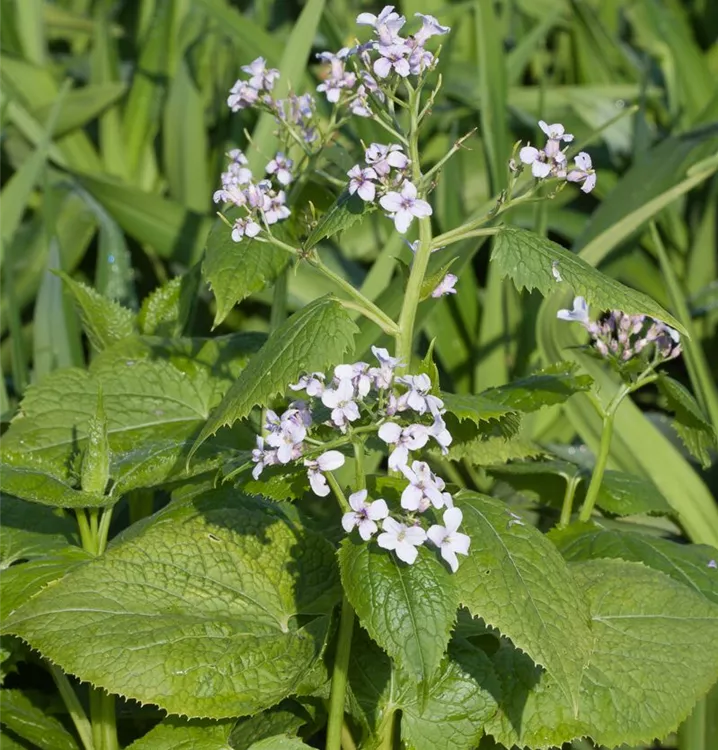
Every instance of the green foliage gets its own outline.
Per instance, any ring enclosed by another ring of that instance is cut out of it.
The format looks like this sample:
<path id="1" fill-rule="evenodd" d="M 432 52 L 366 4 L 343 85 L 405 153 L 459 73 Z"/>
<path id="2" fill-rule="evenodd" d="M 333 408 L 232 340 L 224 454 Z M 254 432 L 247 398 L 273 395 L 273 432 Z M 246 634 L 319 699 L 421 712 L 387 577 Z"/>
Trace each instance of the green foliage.
<path id="1" fill-rule="evenodd" d="M 338 596 L 338 579 L 332 561 L 332 549 L 320 535 L 303 527 L 301 519 L 292 508 L 252 500 L 232 491 L 219 491 L 169 509 L 139 533 L 109 549 L 104 556 L 78 568 L 13 612 L 3 629 L 18 635 L 63 669 L 108 690 L 182 714 L 197 717 L 225 718 L 261 710 L 288 696 L 318 656 L 329 613 Z M 103 643 L 103 651 L 88 651 L 83 645 L 89 637 Z M 152 565 L 146 565 L 146 550 L 152 549 Z M 315 618 L 300 624 L 297 619 L 308 616 Z"/>
<path id="2" fill-rule="evenodd" d="M 222 721 L 196 720 L 189 721 L 171 717 L 162 721 L 140 739 L 130 745 L 131 750 L 226 750 L 235 721 L 231 719 Z"/>
<path id="3" fill-rule="evenodd" d="M 77 750 L 78 745 L 75 739 L 59 720 L 47 713 L 41 697 L 35 695 L 35 700 L 19 690 L 6 690 L 1 691 L 2 701 L 2 722 L 5 728 L 12 731 L 14 735 L 29 743 L 40 750 Z M 1 744 L 6 745 L 6 741 L 4 737 Z"/>
<path id="4" fill-rule="evenodd" d="M 311 249 L 324 239 L 329 238 L 349 228 L 363 217 L 376 209 L 376 205 L 363 200 L 356 194 L 352 195 L 347 190 L 340 195 L 314 228 L 304 243 L 305 250 Z"/>

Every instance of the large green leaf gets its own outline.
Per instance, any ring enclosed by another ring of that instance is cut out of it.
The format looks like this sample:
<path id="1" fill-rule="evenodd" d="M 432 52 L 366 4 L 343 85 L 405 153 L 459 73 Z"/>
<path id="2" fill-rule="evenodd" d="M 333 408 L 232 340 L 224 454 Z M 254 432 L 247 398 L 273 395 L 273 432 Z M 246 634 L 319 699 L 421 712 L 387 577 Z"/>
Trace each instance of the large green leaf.
<path id="1" fill-rule="evenodd" d="M 223 718 L 256 712 L 274 704 L 291 693 L 319 655 L 329 623 L 328 615 L 339 597 L 339 583 L 331 545 L 318 533 L 306 529 L 293 507 L 249 499 L 233 490 L 210 492 L 167 510 L 137 533 L 109 547 L 105 555 L 75 570 L 15 611 L 6 623 L 6 630 L 23 638 L 64 670 L 105 689 L 191 717 Z M 102 643 L 102 649 L 86 649 L 87 641 Z"/>
<path id="2" fill-rule="evenodd" d="M 127 750 L 230 750 L 229 738 L 236 721 L 232 719 L 220 721 L 212 721 L 204 719 L 187 720 L 176 717 L 168 717 L 142 737 L 131 744 Z"/>
<path id="3" fill-rule="evenodd" d="M 552 676 L 568 703 L 577 710 L 581 677 L 589 658 L 592 643 L 587 605 L 566 564 L 551 543 L 535 528 L 512 517 L 505 505 L 498 501 L 475 493 L 463 493 L 456 499 L 463 512 L 463 531 L 471 537 L 472 542 L 468 559 L 462 563 L 456 576 L 462 604 L 468 608 L 472 615 L 482 617 L 486 623 L 496 628 Z"/>
<path id="4" fill-rule="evenodd" d="M 337 364 L 341 356 L 351 348 L 356 326 L 338 301 L 327 295 L 311 303 L 293 315 L 271 334 L 265 345 L 251 360 L 202 430 L 193 448 L 193 452 L 211 435 L 224 425 L 231 425 L 236 421 L 247 417 L 255 406 L 265 406 L 275 395 L 286 392 L 288 384 L 295 382 L 303 372 L 323 370 L 330 365 Z"/>
<path id="5" fill-rule="evenodd" d="M 122 306 L 113 300 L 104 296 L 84 283 L 76 281 L 63 272 L 59 274 L 67 288 L 72 294 L 85 331 L 91 344 L 97 351 L 101 351 L 122 338 L 132 335 L 135 331 L 135 316 L 132 311 Z"/>
<path id="6" fill-rule="evenodd" d="M 155 290 L 144 299 L 138 315 L 138 324 L 143 334 L 148 335 L 174 337 L 181 336 L 195 306 L 200 278 L 199 267 L 197 266 L 187 274 L 176 277 Z"/>
<path id="7" fill-rule="evenodd" d="M 246 238 L 240 243 L 234 242 L 231 237 L 231 230 L 221 221 L 217 221 L 210 232 L 207 242 L 206 253 L 202 267 L 202 274 L 215 295 L 216 305 L 214 326 L 218 325 L 225 319 L 236 303 L 263 289 L 274 281 L 277 277 L 288 265 L 292 256 L 286 251 L 269 244 L 256 241 Z M 286 239 L 281 228 L 276 231 L 277 236 Z M 228 212 L 230 217 L 234 217 L 234 212 Z"/>
<path id="8" fill-rule="evenodd" d="M 551 534 L 552 540 L 567 560 L 572 562 L 600 558 L 615 558 L 642 563 L 660 571 L 704 596 L 718 605 L 718 576 L 715 569 L 708 564 L 718 561 L 718 550 L 708 545 L 682 544 L 628 530 L 606 529 L 590 524 L 578 524 Z"/>
<path id="9" fill-rule="evenodd" d="M 718 679 L 718 642 L 715 637 L 718 620 L 718 607 L 662 573 L 639 564 L 617 560 L 596 560 L 572 565 L 574 577 L 590 602 L 594 642 L 590 663 L 583 677 L 578 718 L 574 718 L 571 710 L 549 674 L 540 672 L 520 651 L 502 645 L 494 658 L 496 668 L 502 679 L 502 697 L 496 718 L 488 722 L 487 731 L 503 744 L 548 748 L 587 734 L 597 743 L 611 747 L 625 743 L 631 745 L 649 743 L 656 737 L 664 737 L 686 717 L 695 702 Z"/>
<path id="10" fill-rule="evenodd" d="M 644 314 L 667 323 L 685 334 L 685 329 L 675 318 L 648 296 L 628 287 L 598 271 L 580 256 L 541 236 L 529 231 L 513 227 L 503 226 L 495 237 L 491 260 L 499 266 L 503 275 L 511 277 L 518 289 L 537 289 L 545 296 L 556 290 L 557 284 L 565 282 L 573 291 L 575 295 L 580 295 L 600 310 L 618 309 L 631 314 Z M 558 282 L 553 276 L 556 269 L 564 281 Z"/>
<path id="11" fill-rule="evenodd" d="M 34 701 L 28 694 L 16 689 L 10 690 L 5 689 L 0 692 L 0 697 L 2 704 L 2 722 L 6 729 L 10 730 L 18 737 L 29 743 L 31 747 L 41 750 L 78 750 L 79 746 L 72 734 L 67 730 L 59 720 L 47 712 L 43 703 L 41 694 L 37 694 L 38 701 Z M 5 748 L 5 739 L 1 743 Z"/>
<path id="12" fill-rule="evenodd" d="M 419 548 L 419 556 L 414 564 L 407 565 L 397 559 L 395 555 L 374 545 L 346 539 L 340 549 L 339 556 L 341 573 L 344 589 L 362 624 L 377 643 L 404 669 L 417 681 L 428 681 L 437 670 L 444 654 L 455 619 L 459 596 L 454 577 L 438 559 L 435 553 L 424 547 Z"/>

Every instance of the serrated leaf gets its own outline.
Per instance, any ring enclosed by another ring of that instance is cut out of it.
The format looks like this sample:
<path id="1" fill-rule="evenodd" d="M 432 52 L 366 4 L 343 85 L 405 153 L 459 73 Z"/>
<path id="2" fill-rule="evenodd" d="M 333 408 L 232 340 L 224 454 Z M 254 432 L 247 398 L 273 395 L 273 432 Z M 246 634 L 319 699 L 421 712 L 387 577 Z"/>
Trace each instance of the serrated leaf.
<path id="1" fill-rule="evenodd" d="M 306 528 L 292 506 L 264 503 L 231 490 L 210 492 L 164 511 L 135 534 L 110 546 L 104 555 L 70 573 L 14 612 L 6 623 L 6 630 L 23 638 L 64 670 L 105 689 L 176 713 L 199 718 L 224 718 L 261 711 L 290 694 L 320 653 L 332 609 L 339 596 L 339 584 L 331 546 L 321 535 Z M 88 640 L 104 644 L 101 651 L 84 647 Z M 152 565 L 147 565 L 147 550 L 152 550 Z"/>
<path id="2" fill-rule="evenodd" d="M 304 243 L 304 249 L 308 251 L 324 239 L 331 237 L 348 228 L 368 214 L 376 209 L 376 204 L 364 201 L 357 194 L 351 195 L 346 191 L 340 195 L 322 218 Z"/>
<path id="3" fill-rule="evenodd" d="M 146 734 L 128 746 L 128 750 L 230 750 L 229 737 L 237 720 L 231 719 L 220 721 L 212 721 L 204 719 L 187 720 L 177 717 L 167 717 Z"/>
<path id="4" fill-rule="evenodd" d="M 309 717 L 301 706 L 290 699 L 282 702 L 276 707 L 243 719 L 237 722 L 230 736 L 230 744 L 233 750 L 247 750 L 256 741 L 282 733 L 295 735 L 301 727 L 308 722 Z"/>
<path id="5" fill-rule="evenodd" d="M 501 419 L 516 414 L 517 410 L 510 406 L 506 406 L 490 399 L 485 398 L 481 395 L 459 394 L 441 392 L 440 396 L 447 411 L 453 414 L 460 420 L 470 420 L 478 426 L 482 422 Z"/>
<path id="6" fill-rule="evenodd" d="M 110 298 L 105 297 L 95 290 L 85 284 L 75 281 L 65 273 L 58 272 L 66 287 L 72 294 L 85 332 L 95 350 L 101 351 L 116 342 L 136 332 L 134 313 Z"/>
<path id="7" fill-rule="evenodd" d="M 310 488 L 306 467 L 301 465 L 289 466 L 267 466 L 257 480 L 250 476 L 241 483 L 241 490 L 249 495 L 257 496 L 272 500 L 299 500 Z"/>
<path id="8" fill-rule="evenodd" d="M 427 688 L 428 695 L 425 700 L 418 688 L 412 685 L 400 703 L 403 712 L 401 724 L 402 739 L 408 748 L 415 750 L 471 750 L 477 746 L 482 735 L 486 721 L 493 716 L 497 709 L 497 699 L 500 691 L 499 682 L 489 658 L 484 652 L 462 639 L 456 639 L 450 644 L 447 658 Z"/>
<path id="9" fill-rule="evenodd" d="M 0 534 L 0 569 L 8 567 L 21 560 L 27 560 L 60 551 L 69 545 L 77 542 L 76 523 L 72 518 L 61 515 L 59 511 L 34 505 L 19 499 L 5 495 L 0 498 L 0 516 L 2 520 L 2 534 Z"/>
<path id="10" fill-rule="evenodd" d="M 494 239 L 491 261 L 498 265 L 503 276 L 509 276 L 518 289 L 537 289 L 545 296 L 556 290 L 558 284 L 552 272 L 557 268 L 565 283 L 572 288 L 574 294 L 582 296 L 600 310 L 618 309 L 630 314 L 644 314 L 668 324 L 682 333 L 686 333 L 682 325 L 660 305 L 643 293 L 629 288 L 599 271 L 578 255 L 543 237 L 527 230 L 503 225 Z"/>
<path id="11" fill-rule="evenodd" d="M 707 419 L 693 396 L 682 384 L 661 372 L 657 381 L 658 389 L 667 401 L 669 410 L 673 412 L 675 416 L 673 426 L 688 450 L 706 469 L 711 463 L 710 451 L 716 450 L 716 435 L 714 429 Z"/>
<path id="12" fill-rule="evenodd" d="M 325 296 L 314 301 L 293 315 L 271 334 L 264 346 L 250 361 L 203 428 L 190 455 L 211 435 L 224 425 L 232 425 L 235 421 L 246 418 L 255 406 L 265 406 L 275 396 L 286 391 L 288 384 L 296 381 L 303 372 L 323 370 L 331 364 L 336 364 L 344 353 L 350 349 L 357 327 L 339 302 L 329 296 Z"/>
<path id="13" fill-rule="evenodd" d="M 718 550 L 708 545 L 682 544 L 628 530 L 611 530 L 598 527 L 592 524 L 576 524 L 552 533 L 551 538 L 565 558 L 571 562 L 602 558 L 618 558 L 628 561 L 641 562 L 650 567 L 660 571 L 705 597 L 718 605 L 718 572 L 708 565 L 712 561 L 718 561 Z"/>
<path id="14" fill-rule="evenodd" d="M 42 704 L 37 704 L 25 693 L 20 690 L 14 690 L 4 689 L 0 694 L 2 698 L 2 722 L 4 727 L 39 750 L 78 750 L 78 744 L 73 736 L 58 719 L 48 714 Z M 4 748 L 6 744 L 4 738 L 2 744 Z"/>
<path id="15" fill-rule="evenodd" d="M 500 436 L 492 436 L 486 437 L 481 436 L 461 443 L 455 443 L 450 446 L 447 458 L 453 461 L 465 460 L 476 466 L 486 466 L 496 464 L 502 464 L 513 459 L 537 458 L 543 454 L 543 450 L 538 446 L 524 439 L 508 438 Z"/>
<path id="16" fill-rule="evenodd" d="M 538 371 L 530 376 L 515 380 L 510 383 L 483 391 L 480 396 L 487 400 L 515 410 L 529 413 L 548 406 L 562 403 L 576 393 L 590 390 L 593 381 L 590 376 L 576 374 L 577 368 L 575 364 L 568 362 L 560 362 Z"/>
<path id="17" fill-rule="evenodd" d="M 144 335 L 174 337 L 181 336 L 195 304 L 200 278 L 200 273 L 198 265 L 186 274 L 176 277 L 152 292 L 144 299 L 138 315 L 138 325 Z"/>
<path id="18" fill-rule="evenodd" d="M 222 221 L 216 221 L 207 240 L 205 257 L 202 266 L 202 274 L 215 296 L 216 308 L 213 327 L 217 326 L 224 320 L 235 305 L 251 295 L 264 289 L 268 284 L 272 283 L 289 264 L 292 258 L 290 253 L 273 245 L 246 238 L 238 244 L 232 240 L 231 231 Z M 280 227 L 272 231 L 282 240 L 291 241 L 286 231 Z M 228 218 L 234 218 L 234 212 L 228 210 Z"/>
<path id="19" fill-rule="evenodd" d="M 306 750 L 311 747 L 296 737 L 290 737 L 286 735 L 276 735 L 274 736 L 265 738 L 254 743 L 247 750 Z"/>
<path id="20" fill-rule="evenodd" d="M 418 681 L 429 680 L 437 669 L 443 657 L 455 619 L 458 602 L 458 592 L 451 573 L 438 559 L 435 553 L 424 547 L 419 548 L 419 556 L 414 564 L 408 565 L 398 560 L 395 555 L 374 545 L 346 539 L 340 547 L 339 558 L 342 581 L 346 595 L 369 634 L 398 664 Z"/>
<path id="21" fill-rule="evenodd" d="M 471 537 L 472 542 L 468 559 L 462 562 L 456 575 L 462 605 L 497 629 L 551 674 L 569 703 L 577 710 L 581 676 L 589 657 L 592 642 L 586 603 L 565 563 L 552 544 L 534 527 L 516 521 L 501 502 L 475 493 L 461 493 L 456 500 L 463 513 L 463 531 Z"/>
<path id="22" fill-rule="evenodd" d="M 718 607 L 661 573 L 639 564 L 617 560 L 596 560 L 570 565 L 576 580 L 589 601 L 595 642 L 590 663 L 582 681 L 578 719 L 574 719 L 570 708 L 549 674 L 542 673 L 519 652 L 503 644 L 494 658 L 497 671 L 502 676 L 502 697 L 498 715 L 488 723 L 487 731 L 503 744 L 548 748 L 587 735 L 600 745 L 645 744 L 674 730 L 687 715 L 695 702 L 718 679 L 718 644 L 715 635 L 718 624 Z"/>

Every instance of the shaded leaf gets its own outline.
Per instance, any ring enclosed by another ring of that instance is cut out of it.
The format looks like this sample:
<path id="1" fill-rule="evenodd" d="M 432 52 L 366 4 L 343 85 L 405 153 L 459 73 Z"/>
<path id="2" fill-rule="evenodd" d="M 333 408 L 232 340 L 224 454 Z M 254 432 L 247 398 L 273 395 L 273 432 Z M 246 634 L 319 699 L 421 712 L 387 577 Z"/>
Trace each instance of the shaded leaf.
<path id="1" fill-rule="evenodd" d="M 308 251 L 324 239 L 331 237 L 348 228 L 376 209 L 376 204 L 362 200 L 358 194 L 350 195 L 348 190 L 340 195 L 324 216 L 320 220 L 307 239 L 304 244 L 304 249 Z"/>

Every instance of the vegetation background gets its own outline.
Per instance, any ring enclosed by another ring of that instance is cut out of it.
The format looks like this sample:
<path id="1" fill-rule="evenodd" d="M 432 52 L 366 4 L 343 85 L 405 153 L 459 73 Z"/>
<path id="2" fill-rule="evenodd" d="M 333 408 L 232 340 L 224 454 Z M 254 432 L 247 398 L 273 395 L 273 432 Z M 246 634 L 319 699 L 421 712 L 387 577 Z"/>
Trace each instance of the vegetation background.
<path id="1" fill-rule="evenodd" d="M 242 66 L 261 54 L 298 90 L 314 91 L 322 66 L 287 41 L 305 4 L 283 0 L 2 0 L 0 98 L 2 190 L 0 232 L 2 263 L 0 415 L 7 424 L 26 388 L 54 369 L 86 363 L 89 354 L 72 301 L 54 271 L 61 270 L 133 308 L 154 288 L 181 274 L 192 279 L 215 215 L 211 198 L 230 147 L 246 147 L 252 133 L 258 164 L 271 157 L 271 129 L 251 112 L 230 113 L 224 102 Z M 434 194 L 435 220 L 443 232 L 490 203 L 506 183 L 506 164 L 517 139 L 537 140 L 537 119 L 564 123 L 581 143 L 590 138 L 599 184 L 590 197 L 568 189 L 551 202 L 512 208 L 510 221 L 551 237 L 625 283 L 649 294 L 677 316 L 693 334 L 682 359 L 671 364 L 672 375 L 683 380 L 718 427 L 718 161 L 718 4 L 713 0 L 403 0 L 402 13 L 429 12 L 454 29 L 444 44 L 439 68 L 444 82 L 421 150 L 428 161 L 443 154 L 456 139 L 477 127 L 477 132 L 447 165 Z M 435 303 L 420 322 L 427 341 L 436 337 L 435 352 L 447 389 L 469 393 L 525 375 L 540 362 L 558 361 L 571 340 L 542 307 L 539 294 L 519 293 L 488 266 L 487 246 L 479 242 L 456 264 L 463 267 L 456 296 Z M 663 415 L 658 397 L 649 391 L 639 406 L 621 411 L 609 465 L 651 478 L 684 520 L 683 529 L 664 519 L 654 521 L 653 532 L 718 545 L 718 471 L 692 463 Z M 396 302 L 397 256 L 410 257 L 391 223 L 373 215 L 321 249 L 325 261 L 388 311 Z M 562 408 L 526 421 L 524 437 L 542 445 L 575 444 L 578 454 L 595 446 L 601 429 L 588 405 L 576 398 Z M 352 43 L 356 13 L 382 5 L 354 0 L 310 1 L 314 52 Z M 672 741 L 683 750 L 718 748 L 718 695 L 714 690 Z M 272 290 L 259 288 L 234 309 L 214 333 L 268 329 Z M 289 310 L 294 310 L 333 289 L 328 281 L 302 266 L 289 276 Z M 210 334 L 217 304 L 210 290 L 200 285 L 183 333 L 198 336 Z M 365 141 L 384 140 L 367 122 L 358 127 Z M 321 209 L 332 201 L 317 188 L 310 198 Z M 648 230 L 647 220 L 655 219 L 662 243 Z"/>

